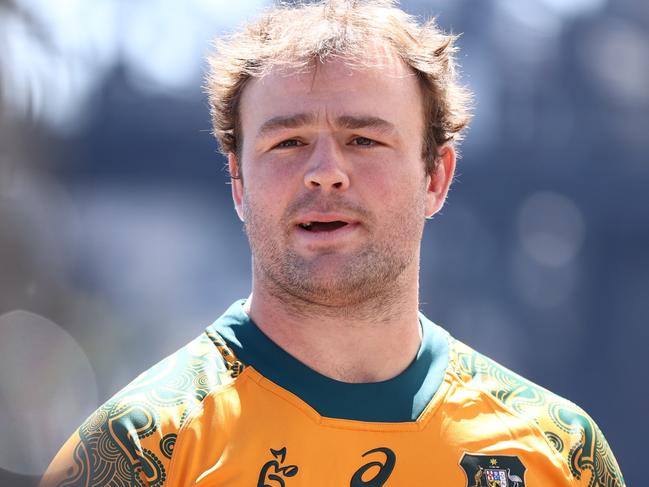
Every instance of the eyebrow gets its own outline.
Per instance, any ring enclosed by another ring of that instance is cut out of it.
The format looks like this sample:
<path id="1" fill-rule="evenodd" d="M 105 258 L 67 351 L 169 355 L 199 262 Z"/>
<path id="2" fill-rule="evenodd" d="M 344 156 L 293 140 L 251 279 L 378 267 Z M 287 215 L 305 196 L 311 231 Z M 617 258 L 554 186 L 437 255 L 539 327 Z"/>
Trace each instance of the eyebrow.
<path id="1" fill-rule="evenodd" d="M 350 129 L 371 128 L 379 130 L 386 133 L 395 131 L 395 126 L 391 123 L 379 117 L 371 116 L 342 116 L 337 118 L 335 124 L 342 128 Z"/>
<path id="2" fill-rule="evenodd" d="M 308 125 L 314 124 L 316 120 L 316 115 L 309 113 L 299 113 L 290 115 L 273 117 L 262 124 L 258 132 L 258 136 L 263 136 L 278 130 L 296 128 Z M 372 128 L 387 133 L 395 131 L 395 126 L 391 123 L 379 117 L 371 116 L 361 116 L 345 115 L 336 118 L 334 122 L 335 126 L 340 128 L 349 129 Z"/>
<path id="3" fill-rule="evenodd" d="M 302 113 L 283 116 L 277 116 L 270 119 L 263 123 L 258 132 L 258 136 L 263 136 L 278 130 L 294 128 L 312 124 L 315 122 L 315 118 L 314 114 Z"/>

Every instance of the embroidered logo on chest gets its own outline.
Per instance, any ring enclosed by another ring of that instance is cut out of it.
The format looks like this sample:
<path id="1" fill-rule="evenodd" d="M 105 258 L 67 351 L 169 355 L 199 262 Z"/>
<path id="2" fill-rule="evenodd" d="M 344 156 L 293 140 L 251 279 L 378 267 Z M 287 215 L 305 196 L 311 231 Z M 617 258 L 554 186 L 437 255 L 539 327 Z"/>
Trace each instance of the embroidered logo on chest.
<path id="1" fill-rule="evenodd" d="M 467 487 L 525 487 L 524 476 L 526 468 L 517 456 L 497 455 L 484 455 L 465 453 L 460 461 L 460 465 L 465 471 L 467 478 Z"/>

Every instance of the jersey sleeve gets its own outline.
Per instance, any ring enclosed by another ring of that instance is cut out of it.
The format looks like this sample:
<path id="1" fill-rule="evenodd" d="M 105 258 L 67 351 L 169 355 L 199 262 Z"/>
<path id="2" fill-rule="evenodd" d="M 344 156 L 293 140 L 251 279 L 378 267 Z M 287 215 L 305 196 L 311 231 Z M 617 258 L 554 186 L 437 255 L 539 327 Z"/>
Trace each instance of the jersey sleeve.
<path id="1" fill-rule="evenodd" d="M 566 460 L 578 486 L 589 487 L 622 487 L 626 485 L 618 463 L 603 434 L 595 422 L 587 413 L 577 406 L 565 400 L 563 405 L 557 404 L 554 408 L 552 421 L 560 431 L 552 431 L 550 426 L 545 435 Z"/>
<path id="2" fill-rule="evenodd" d="M 53 460 L 41 481 L 40 487 L 82 487 L 131 486 L 166 487 L 169 470 L 176 440 L 183 425 L 208 394 L 232 380 L 242 366 L 230 356 L 224 358 L 225 343 L 218 336 L 205 333 L 191 343 L 145 372 L 98 409 L 85 421 L 65 444 Z"/>
<path id="3" fill-rule="evenodd" d="M 94 487 L 133 485 L 160 486 L 164 485 L 177 434 L 188 407 L 194 403 L 193 398 L 179 394 L 170 387 L 177 379 L 169 368 L 178 359 L 174 357 L 166 360 L 141 376 L 125 389 L 94 412 L 69 439 L 53 460 L 41 482 L 41 487 L 71 487 L 75 486 Z"/>
<path id="4" fill-rule="evenodd" d="M 520 416 L 535 424 L 540 430 L 556 452 L 568 466 L 577 487 L 622 487 L 626 485 L 618 464 L 603 434 L 595 422 L 583 409 L 571 402 L 533 383 L 455 339 L 452 338 L 450 364 L 456 374 L 464 381 L 489 392 L 496 399 Z"/>
<path id="5" fill-rule="evenodd" d="M 163 439 L 153 430 L 157 427 L 155 416 L 144 405 L 135 403 L 127 405 L 118 401 L 109 401 L 90 416 L 63 446 L 50 465 L 40 485 L 44 487 L 102 486 L 115 485 L 163 485 L 166 465 L 165 451 L 170 448 L 163 449 L 170 438 Z"/>

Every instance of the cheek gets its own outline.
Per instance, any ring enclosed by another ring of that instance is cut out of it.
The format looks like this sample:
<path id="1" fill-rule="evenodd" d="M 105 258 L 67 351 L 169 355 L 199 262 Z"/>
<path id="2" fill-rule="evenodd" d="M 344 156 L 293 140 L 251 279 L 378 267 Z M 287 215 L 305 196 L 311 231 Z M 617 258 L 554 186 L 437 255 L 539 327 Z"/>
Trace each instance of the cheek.
<path id="1" fill-rule="evenodd" d="M 402 167 L 394 165 L 376 165 L 364 168 L 358 173 L 359 183 L 364 189 L 365 194 L 379 205 L 392 206 L 404 205 L 401 208 L 412 206 L 413 202 L 422 201 L 425 196 L 426 181 L 423 170 L 404 171 Z"/>
<path id="2" fill-rule="evenodd" d="M 254 161 L 250 166 L 244 168 L 244 193 L 249 201 L 256 208 L 275 213 L 281 213 L 298 193 L 302 192 L 303 187 L 304 173 L 302 167 L 299 163 L 285 160 L 277 161 L 267 159 Z"/>
<path id="3" fill-rule="evenodd" d="M 260 225 L 265 226 L 271 225 L 271 222 L 275 222 L 281 217 L 289 199 L 291 194 L 291 190 L 281 174 L 277 174 L 271 177 L 259 177 L 260 175 L 256 173 L 248 178 L 244 184 L 243 197 L 243 213 Z"/>

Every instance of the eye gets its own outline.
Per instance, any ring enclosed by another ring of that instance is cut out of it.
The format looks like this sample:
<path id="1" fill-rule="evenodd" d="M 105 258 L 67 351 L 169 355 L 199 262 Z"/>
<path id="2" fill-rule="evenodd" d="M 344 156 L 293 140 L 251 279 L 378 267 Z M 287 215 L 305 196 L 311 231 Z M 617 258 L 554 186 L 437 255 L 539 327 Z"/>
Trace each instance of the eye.
<path id="1" fill-rule="evenodd" d="M 366 137 L 358 136 L 360 137 L 355 137 L 352 141 L 352 145 L 363 146 L 370 146 L 377 145 L 377 142 L 373 140 Z"/>
<path id="2" fill-rule="evenodd" d="M 304 144 L 300 141 L 296 139 L 288 139 L 283 141 L 282 141 L 276 145 L 275 144 L 275 148 L 285 148 L 298 147 Z"/>

